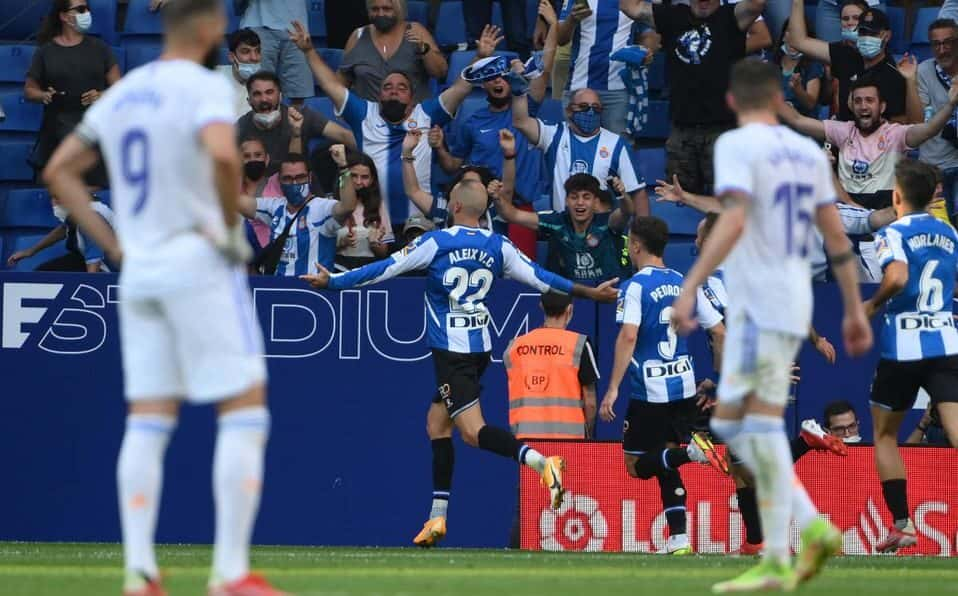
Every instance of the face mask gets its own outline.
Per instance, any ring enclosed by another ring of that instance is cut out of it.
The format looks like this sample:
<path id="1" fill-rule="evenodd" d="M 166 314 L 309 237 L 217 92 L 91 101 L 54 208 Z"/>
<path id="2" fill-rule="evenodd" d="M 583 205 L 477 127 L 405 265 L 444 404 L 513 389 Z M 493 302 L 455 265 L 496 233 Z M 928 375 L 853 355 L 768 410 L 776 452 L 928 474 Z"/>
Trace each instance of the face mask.
<path id="1" fill-rule="evenodd" d="M 794 69 L 783 69 L 782 74 L 784 79 L 789 80 L 794 73 Z"/>
<path id="2" fill-rule="evenodd" d="M 781 48 L 784 54 L 790 58 L 794 60 L 801 60 L 803 53 L 794 50 L 785 43 L 783 42 Z"/>
<path id="3" fill-rule="evenodd" d="M 258 61 L 254 63 L 237 63 L 237 71 L 240 79 L 245 82 L 254 74 L 261 70 L 261 65 Z"/>
<path id="4" fill-rule="evenodd" d="M 595 132 L 600 127 L 601 118 L 600 114 L 591 108 L 584 111 L 572 113 L 571 118 L 572 123 L 584 134 L 589 135 Z"/>
<path id="5" fill-rule="evenodd" d="M 86 33 L 92 26 L 93 21 L 91 12 L 87 11 L 86 13 L 81 13 L 76 15 L 76 19 L 75 26 L 76 30 L 81 33 Z"/>
<path id="6" fill-rule="evenodd" d="M 507 95 L 503 97 L 495 97 L 487 94 L 487 101 L 492 107 L 497 108 L 502 108 L 510 104 L 512 99 L 511 95 Z"/>
<path id="7" fill-rule="evenodd" d="M 364 187 L 355 189 L 355 193 L 358 199 L 365 201 L 371 198 L 373 189 L 372 187 Z"/>
<path id="8" fill-rule="evenodd" d="M 381 113 L 388 122 L 395 123 L 399 123 L 405 116 L 408 105 L 396 99 L 390 99 L 381 102 Z"/>
<path id="9" fill-rule="evenodd" d="M 882 46 L 882 41 L 880 37 L 866 36 L 862 36 L 857 38 L 857 49 L 864 59 L 870 59 L 875 57 L 881 52 Z"/>
<path id="10" fill-rule="evenodd" d="M 53 205 L 52 208 L 54 216 L 61 222 L 65 222 L 68 215 L 68 211 L 63 207 L 59 205 Z"/>
<path id="11" fill-rule="evenodd" d="M 258 180 L 262 178 L 266 170 L 266 162 L 264 161 L 257 160 L 244 163 L 244 175 L 251 180 Z"/>
<path id="12" fill-rule="evenodd" d="M 379 32 L 384 33 L 393 29 L 398 24 L 398 19 L 393 16 L 376 16 L 371 21 L 373 25 Z"/>
<path id="13" fill-rule="evenodd" d="M 842 41 L 846 41 L 856 43 L 859 37 L 857 29 L 842 29 L 841 34 Z"/>
<path id="14" fill-rule="evenodd" d="M 281 184 L 282 191 L 289 204 L 295 207 L 298 207 L 304 204 L 310 193 L 310 187 L 309 183 L 305 183 L 301 184 Z"/>
<path id="15" fill-rule="evenodd" d="M 254 121 L 262 127 L 265 128 L 272 128 L 277 125 L 281 117 L 281 111 L 278 109 L 267 113 L 255 113 L 253 116 Z"/>
<path id="16" fill-rule="evenodd" d="M 849 443 L 852 444 L 859 443 L 862 441 L 862 437 L 859 435 L 852 435 L 854 436 L 845 437 L 841 440 L 845 443 Z"/>

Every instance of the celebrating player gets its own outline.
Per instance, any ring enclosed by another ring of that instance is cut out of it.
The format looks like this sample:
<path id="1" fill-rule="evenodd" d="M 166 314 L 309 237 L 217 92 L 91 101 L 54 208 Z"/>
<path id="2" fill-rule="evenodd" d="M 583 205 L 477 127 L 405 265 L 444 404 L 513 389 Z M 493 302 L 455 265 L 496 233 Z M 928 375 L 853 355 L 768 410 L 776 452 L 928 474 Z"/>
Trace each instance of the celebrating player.
<path id="1" fill-rule="evenodd" d="M 237 209 L 242 168 L 235 141 L 232 89 L 221 76 L 205 68 L 221 44 L 227 21 L 221 0 L 171 0 L 164 6 L 165 46 L 161 59 L 128 74 L 88 110 L 81 124 L 60 146 L 44 172 L 46 183 L 81 226 L 113 257 L 123 256 L 119 309 L 124 376 L 129 411 L 117 471 L 124 546 L 126 596 L 164 595 L 153 545 L 162 482 L 164 454 L 183 398 L 198 404 L 218 404 L 219 426 L 213 462 L 213 481 L 216 517 L 212 575 L 209 594 L 216 596 L 279 595 L 262 578 L 249 574 L 249 543 L 261 495 L 264 453 L 270 420 L 264 389 L 266 375 L 260 328 L 256 321 L 243 268 L 250 251 Z M 97 146 L 109 167 L 118 240 L 89 206 L 82 175 L 97 163 Z"/>
<path id="2" fill-rule="evenodd" d="M 428 270 L 426 297 L 428 342 L 432 349 L 438 393 L 427 415 L 427 424 L 432 430 L 445 429 L 448 437 L 455 426 L 467 444 L 516 460 L 535 469 L 550 492 L 552 508 L 559 508 L 563 499 L 562 471 L 565 465 L 562 457 L 546 457 L 517 440 L 509 431 L 486 424 L 479 407 L 480 379 L 490 360 L 491 341 L 488 329 L 489 315 L 484 302 L 496 276 L 516 279 L 542 292 L 553 291 L 609 302 L 615 300 L 614 278 L 595 288 L 579 285 L 540 268 L 525 257 L 506 238 L 480 227 L 480 219 L 486 211 L 488 200 L 485 187 L 475 180 L 463 180 L 451 191 L 448 209 L 455 223 L 452 227 L 423 235 L 405 249 L 389 258 L 346 273 L 331 275 L 321 266 L 319 274 L 302 276 L 315 288 L 345 289 L 380 282 L 412 270 Z M 442 470 L 434 470 L 434 490 L 446 498 L 434 498 L 431 516 L 414 542 L 423 546 L 431 546 L 444 537 L 447 528 L 445 516 L 452 473 L 452 461 L 450 457 L 442 460 Z"/>
<path id="3" fill-rule="evenodd" d="M 677 467 L 692 461 L 714 466 L 723 472 L 729 471 L 706 434 L 690 431 L 698 413 L 694 370 L 686 338 L 677 336 L 671 322 L 672 303 L 679 294 L 682 277 L 678 272 L 667 268 L 662 258 L 668 239 L 668 226 L 660 218 L 636 217 L 631 224 L 628 246 L 630 258 L 638 272 L 620 288 L 616 318 L 621 327 L 615 347 L 615 357 L 609 387 L 600 407 L 600 415 L 607 423 L 615 419 L 614 408 L 619 386 L 628 370 L 631 380 L 631 398 L 624 425 L 623 447 L 626 470 L 630 476 L 642 479 L 656 478 L 670 533 L 664 554 L 689 554 L 693 551 L 686 531 L 686 491 Z M 708 301 L 697 301 L 697 312 L 703 325 L 714 338 L 724 337 L 722 317 Z M 689 443 L 686 449 L 678 446 L 683 442 Z"/>
<path id="4" fill-rule="evenodd" d="M 830 523 L 817 517 L 817 510 L 795 474 L 783 422 L 790 381 L 789 370 L 811 321 L 812 297 L 807 246 L 814 221 L 824 237 L 845 306 L 843 331 L 847 352 L 854 356 L 866 352 L 871 346 L 871 331 L 861 305 L 852 250 L 834 206 L 835 192 L 827 159 L 814 143 L 778 125 L 776 110 L 784 102 L 778 70 L 758 61 L 741 61 L 733 68 L 727 101 L 738 117 L 739 129 L 721 135 L 715 146 L 716 190 L 725 207 L 698 259 L 685 280 L 681 295 L 673 305 L 673 322 L 685 334 L 696 326 L 692 317 L 697 290 L 723 260 L 729 296 L 727 327 L 717 404 L 711 428 L 738 454 L 756 478 L 760 514 L 766 539 L 763 561 L 737 578 L 712 586 L 715 592 L 787 589 L 817 573 L 827 558 L 841 547 L 841 535 Z M 788 527 L 793 516 L 801 529 L 802 548 L 794 570 L 789 559 Z"/>
<path id="5" fill-rule="evenodd" d="M 925 211 L 935 192 L 936 181 L 933 167 L 922 162 L 902 159 L 896 166 L 893 206 L 899 219 L 878 233 L 878 260 L 885 273 L 880 287 L 865 304 L 866 313 L 872 317 L 887 303 L 880 339 L 881 357 L 872 386 L 871 397 L 876 464 L 886 505 L 893 517 L 894 527 L 876 547 L 879 552 L 891 552 L 917 544 L 915 528 L 909 514 L 906 491 L 906 472 L 898 448 L 898 432 L 906 414 L 913 407 L 919 388 L 924 388 L 937 408 L 952 445 L 958 447 L 958 337 L 952 315 L 952 307 L 958 258 L 955 251 L 958 240 L 955 229 Z"/>

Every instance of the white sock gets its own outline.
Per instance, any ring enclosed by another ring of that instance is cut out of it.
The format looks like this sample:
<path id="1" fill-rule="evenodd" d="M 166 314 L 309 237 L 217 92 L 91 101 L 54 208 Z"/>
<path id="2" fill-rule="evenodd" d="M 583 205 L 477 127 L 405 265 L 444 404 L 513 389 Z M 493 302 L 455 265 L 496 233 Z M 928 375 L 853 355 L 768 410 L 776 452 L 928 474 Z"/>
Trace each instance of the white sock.
<path id="1" fill-rule="evenodd" d="M 742 420 L 717 418 L 713 416 L 710 422 L 710 426 L 713 434 L 729 446 L 741 432 Z"/>
<path id="2" fill-rule="evenodd" d="M 804 486 L 793 470 L 792 487 L 792 516 L 795 520 L 800 530 L 803 530 L 818 517 L 818 510 L 810 498 Z"/>
<path id="3" fill-rule="evenodd" d="M 784 562 L 789 561 L 789 528 L 793 504 L 792 500 L 794 471 L 788 442 L 784 432 L 782 417 L 753 414 L 748 414 L 743 420 L 741 437 L 750 445 L 748 458 L 753 462 L 750 467 L 755 478 L 759 510 L 765 541 L 764 557 Z"/>
<path id="4" fill-rule="evenodd" d="M 235 411 L 220 416 L 213 466 L 213 480 L 216 515 L 213 566 L 213 575 L 216 581 L 231 582 L 245 577 L 249 572 L 249 547 L 253 528 L 259 505 L 262 485 L 265 446 L 269 430 L 270 416 L 265 407 L 253 407 Z"/>
<path id="5" fill-rule="evenodd" d="M 448 498 L 433 498 L 429 519 L 433 519 L 439 517 L 446 517 L 448 508 Z"/>
<path id="6" fill-rule="evenodd" d="M 519 454 L 519 461 L 524 464 L 532 468 L 541 474 L 545 467 L 546 459 L 542 454 L 526 445 L 523 445 Z"/>
<path id="7" fill-rule="evenodd" d="M 162 483 L 164 453 L 176 421 L 173 416 L 132 414 L 127 417 L 126 428 L 117 463 L 117 478 L 123 538 L 125 568 L 128 572 L 147 575 L 152 579 L 160 577 L 153 544 Z"/>

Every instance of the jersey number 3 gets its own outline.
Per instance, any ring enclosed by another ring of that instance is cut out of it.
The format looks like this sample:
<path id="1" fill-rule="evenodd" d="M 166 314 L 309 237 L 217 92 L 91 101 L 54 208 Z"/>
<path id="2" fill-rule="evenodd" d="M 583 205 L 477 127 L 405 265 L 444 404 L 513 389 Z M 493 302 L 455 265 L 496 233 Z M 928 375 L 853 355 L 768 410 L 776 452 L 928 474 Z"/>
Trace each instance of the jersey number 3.
<path id="1" fill-rule="evenodd" d="M 135 190 L 136 196 L 132 211 L 135 216 L 145 207 L 149 192 L 149 173 L 148 169 L 149 157 L 149 142 L 145 131 L 141 129 L 132 129 L 123 136 L 121 143 L 121 172 L 126 183 Z"/>
<path id="2" fill-rule="evenodd" d="M 666 341 L 662 341 L 658 343 L 658 351 L 663 360 L 667 361 L 671 361 L 674 357 L 676 351 L 678 338 L 675 330 L 672 324 L 671 320 L 673 309 L 670 305 L 660 311 L 659 322 L 666 328 Z"/>

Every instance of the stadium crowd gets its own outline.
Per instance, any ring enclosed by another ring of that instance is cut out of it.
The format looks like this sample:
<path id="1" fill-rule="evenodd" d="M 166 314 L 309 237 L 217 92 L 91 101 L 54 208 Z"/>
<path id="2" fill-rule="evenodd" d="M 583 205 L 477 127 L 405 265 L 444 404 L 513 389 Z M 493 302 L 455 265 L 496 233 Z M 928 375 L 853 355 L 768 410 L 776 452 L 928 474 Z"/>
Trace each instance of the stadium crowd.
<path id="1" fill-rule="evenodd" d="M 461 180 L 478 180 L 487 190 L 489 208 L 483 224 L 508 236 L 526 255 L 567 278 L 589 284 L 633 274 L 626 248 L 631 217 L 655 213 L 670 225 L 671 239 L 688 250 L 673 253 L 669 265 L 683 272 L 691 262 L 696 226 L 706 213 L 720 210 L 712 194 L 712 149 L 716 138 L 736 124 L 725 98 L 731 64 L 746 56 L 776 64 L 790 109 L 779 115 L 788 126 L 819 141 L 832 156 L 842 200 L 842 219 L 860 257 L 862 281 L 880 281 L 871 234 L 894 218 L 890 211 L 895 163 L 911 153 L 939 169 L 941 185 L 931 212 L 948 223 L 955 217 L 958 192 L 957 90 L 951 80 L 958 71 L 958 25 L 951 5 L 931 19 L 923 8 L 913 36 L 905 33 L 901 9 L 861 0 L 821 0 L 814 7 L 799 0 L 701 0 L 652 3 L 641 0 L 513 0 L 456 2 L 389 0 L 326 3 L 326 14 L 315 15 L 306 0 L 233 0 L 234 26 L 224 49 L 207 60 L 234 88 L 237 138 L 243 161 L 242 190 L 255 200 L 247 205 L 248 239 L 256 254 L 250 273 L 293 276 L 317 272 L 317 265 L 346 271 L 389 255 L 422 233 L 449 225 L 448 191 Z M 136 22 L 156 22 L 165 0 L 130 0 L 124 3 L 54 0 L 37 33 L 22 89 L 2 96 L 10 126 L 20 123 L 22 108 L 41 110 L 27 157 L 32 172 L 38 172 L 89 107 L 128 70 L 157 56 L 159 46 L 135 46 Z M 117 269 L 48 196 L 53 210 L 21 235 L 16 221 L 5 221 L 4 263 L 10 268 L 93 272 Z M 22 190 L 31 182 L 14 178 L 2 181 L 9 214 L 19 199 L 28 211 L 46 210 L 41 192 Z M 112 223 L 106 172 L 101 166 L 86 177 L 100 215 Z M 818 279 L 827 279 L 825 251 L 819 250 Z M 27 127 L 0 130 L 22 143 Z M 343 177 L 350 177 L 355 192 L 341 193 Z"/>

